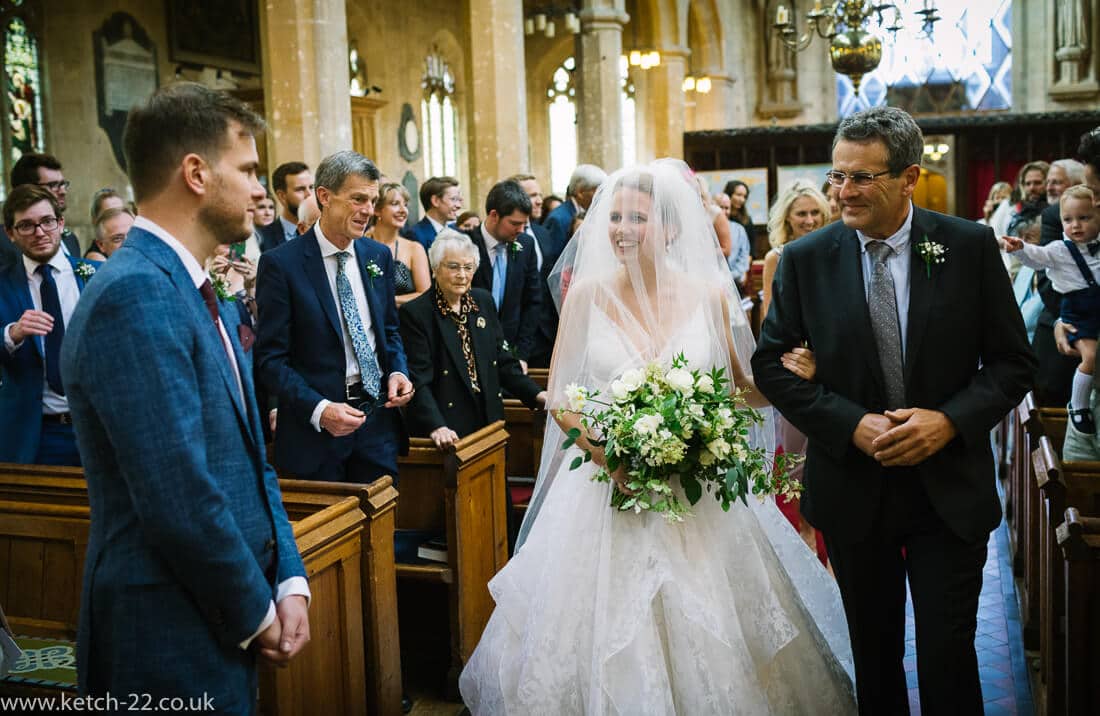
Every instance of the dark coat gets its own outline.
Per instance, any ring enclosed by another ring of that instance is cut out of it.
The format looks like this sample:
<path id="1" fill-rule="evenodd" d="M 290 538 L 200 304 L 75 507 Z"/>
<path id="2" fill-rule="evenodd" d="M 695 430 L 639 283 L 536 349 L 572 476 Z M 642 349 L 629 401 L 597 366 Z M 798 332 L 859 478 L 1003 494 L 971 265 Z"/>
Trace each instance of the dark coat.
<path id="1" fill-rule="evenodd" d="M 498 314 L 504 336 L 517 358 L 527 360 L 534 348 L 535 336 L 538 326 L 542 296 L 541 283 L 534 246 L 534 239 L 525 233 L 516 238 L 515 250 L 512 246 L 507 249 L 508 259 L 504 297 Z M 466 232 L 478 249 L 481 261 L 473 279 L 473 286 L 492 292 L 493 268 L 480 227 Z"/>
<path id="2" fill-rule="evenodd" d="M 1018 403 L 1032 384 L 1036 364 L 992 230 L 975 223 L 914 208 L 907 346 L 904 374 L 907 406 L 943 411 L 957 429 L 957 436 L 943 449 L 911 469 L 922 482 L 934 509 L 953 532 L 969 541 L 984 540 L 1001 518 L 988 431 Z M 801 507 L 809 522 L 840 542 L 857 541 L 870 532 L 879 505 L 884 467 L 855 447 L 851 436 L 864 414 L 884 410 L 885 390 L 865 294 L 859 241 L 854 230 L 838 221 L 785 247 L 773 289 L 773 298 L 752 363 L 756 384 L 788 421 L 809 437 Z M 782 367 L 779 356 L 806 340 L 816 354 L 817 374 L 814 382 L 805 382 Z M 930 277 L 915 247 L 924 237 L 947 247 L 945 262 L 932 265 Z"/>
<path id="3" fill-rule="evenodd" d="M 538 407 L 536 396 L 542 389 L 523 373 L 517 359 L 503 348 L 503 335 L 491 295 L 482 289 L 474 288 L 470 292 L 479 309 L 467 315 L 468 324 L 481 391 L 476 394 L 472 389 L 468 369 L 454 321 L 440 314 L 435 305 L 435 292 L 432 288 L 400 309 L 400 330 L 408 358 L 409 376 L 416 391 L 405 412 L 407 426 L 412 435 L 426 436 L 439 427 L 448 426 L 462 437 L 504 417 L 502 394 L 504 389 L 532 408 Z"/>

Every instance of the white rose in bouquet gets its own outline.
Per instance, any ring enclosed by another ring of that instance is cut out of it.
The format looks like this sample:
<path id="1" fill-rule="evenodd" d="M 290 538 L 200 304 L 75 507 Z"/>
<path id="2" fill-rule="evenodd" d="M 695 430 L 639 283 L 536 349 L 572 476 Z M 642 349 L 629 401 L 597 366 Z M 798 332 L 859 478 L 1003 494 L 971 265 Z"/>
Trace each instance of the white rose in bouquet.
<path id="1" fill-rule="evenodd" d="M 663 417 L 658 414 L 651 414 L 649 415 L 644 415 L 636 420 L 634 424 L 634 428 L 639 434 L 650 435 L 655 434 L 663 422 Z"/>
<path id="2" fill-rule="evenodd" d="M 700 378 L 697 385 L 699 391 L 706 394 L 714 394 L 714 380 L 708 375 L 704 374 Z"/>
<path id="3" fill-rule="evenodd" d="M 689 371 L 679 368 L 673 368 L 666 374 L 665 379 L 669 386 L 685 396 L 690 395 L 694 392 L 694 379 Z"/>

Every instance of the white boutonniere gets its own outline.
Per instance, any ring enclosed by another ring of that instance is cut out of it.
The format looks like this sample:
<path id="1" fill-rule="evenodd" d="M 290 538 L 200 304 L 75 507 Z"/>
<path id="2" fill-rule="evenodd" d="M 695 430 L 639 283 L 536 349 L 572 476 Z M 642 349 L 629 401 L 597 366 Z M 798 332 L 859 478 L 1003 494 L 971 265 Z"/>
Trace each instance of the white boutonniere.
<path id="1" fill-rule="evenodd" d="M 520 243 L 518 238 L 511 242 L 509 248 L 510 256 L 513 258 L 518 254 L 523 251 L 523 247 Z"/>
<path id="2" fill-rule="evenodd" d="M 79 260 L 74 268 L 75 273 L 83 280 L 86 282 L 96 273 L 96 267 L 87 261 Z"/>
<path id="3" fill-rule="evenodd" d="M 236 300 L 236 296 L 230 293 L 228 284 L 223 276 L 210 272 L 209 277 L 216 296 L 221 301 L 227 301 L 231 302 Z"/>
<path id="4" fill-rule="evenodd" d="M 914 245 L 918 255 L 924 260 L 926 267 L 926 276 L 930 278 L 931 274 L 931 269 L 933 264 L 941 264 L 945 262 L 945 255 L 948 249 L 942 244 L 930 240 L 925 235 L 922 240 Z"/>
<path id="5" fill-rule="evenodd" d="M 373 289 L 373 282 L 375 278 L 383 277 L 383 272 L 376 262 L 372 260 L 366 264 L 366 269 L 371 286 Z"/>
<path id="6" fill-rule="evenodd" d="M 476 326 L 479 328 L 485 328 L 486 324 L 484 317 L 478 317 L 476 321 Z"/>

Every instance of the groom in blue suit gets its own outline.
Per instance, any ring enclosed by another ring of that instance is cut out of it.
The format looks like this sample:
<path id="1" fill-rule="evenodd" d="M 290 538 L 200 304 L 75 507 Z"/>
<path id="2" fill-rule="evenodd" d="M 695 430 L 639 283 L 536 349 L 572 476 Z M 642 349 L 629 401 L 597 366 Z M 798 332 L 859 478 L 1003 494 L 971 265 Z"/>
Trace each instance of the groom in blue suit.
<path id="1" fill-rule="evenodd" d="M 251 374 L 251 332 L 238 324 L 238 311 L 221 303 L 202 264 L 220 245 L 244 240 L 252 231 L 252 207 L 265 193 L 256 176 L 258 161 L 254 138 L 263 121 L 236 99 L 191 82 L 164 86 L 130 112 L 123 138 L 129 173 L 140 213 L 125 243 L 92 280 L 72 318 L 62 351 L 62 372 L 87 478 L 91 515 L 78 634 L 78 678 L 81 695 L 128 694 L 212 700 L 217 713 L 254 714 L 257 689 L 256 658 L 283 666 L 309 642 L 308 585 L 274 472 L 267 465 Z"/>
<path id="2" fill-rule="evenodd" d="M 385 474 L 397 478 L 397 455 L 407 449 L 407 436 L 397 408 L 411 400 L 413 390 L 398 329 L 394 289 L 393 259 L 387 247 L 361 236 L 373 214 L 380 175 L 372 161 L 348 149 L 325 158 L 317 168 L 315 197 L 322 216 L 303 237 L 262 255 L 258 268 L 257 297 L 259 331 L 256 354 L 258 375 L 268 391 L 278 398 L 279 407 L 275 432 L 275 461 L 279 468 L 306 480 L 369 482 Z"/>
<path id="3" fill-rule="evenodd" d="M 66 328 L 86 282 L 100 263 L 76 259 L 59 250 L 64 221 L 54 195 L 42 187 L 27 183 L 12 190 L 3 207 L 5 232 L 17 251 L 17 259 L 0 269 L 0 323 L 4 345 L 0 352 L 0 462 L 80 466 L 80 461 L 60 369 L 60 351 Z"/>

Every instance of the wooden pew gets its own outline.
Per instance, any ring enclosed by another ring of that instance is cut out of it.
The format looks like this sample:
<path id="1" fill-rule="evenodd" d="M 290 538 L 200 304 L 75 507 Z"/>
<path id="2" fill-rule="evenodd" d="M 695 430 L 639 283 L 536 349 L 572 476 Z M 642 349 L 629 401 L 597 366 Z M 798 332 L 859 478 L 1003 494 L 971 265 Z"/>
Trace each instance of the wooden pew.
<path id="1" fill-rule="evenodd" d="M 451 684 L 475 647 L 495 605 L 486 584 L 507 562 L 506 466 L 505 452 L 509 437 L 501 420 L 461 439 L 450 449 L 441 452 L 429 439 L 411 438 L 409 455 L 399 459 L 401 497 L 397 506 L 397 529 L 444 531 L 449 555 L 446 564 L 396 564 L 397 576 L 400 581 L 422 581 L 447 585 L 449 615 L 451 630 Z"/>
<path id="2" fill-rule="evenodd" d="M 1065 511 L 1065 520 L 1058 528 L 1057 537 L 1064 561 L 1065 579 L 1065 712 L 1069 714 L 1100 713 L 1100 518 L 1081 516 L 1077 508 L 1071 507 Z"/>
<path id="3" fill-rule="evenodd" d="M 1013 440 L 1009 479 L 1006 488 L 1008 508 L 1008 520 L 1011 526 L 1009 533 L 1013 558 L 1013 571 L 1016 576 L 1023 576 L 1025 571 L 1025 557 L 1027 546 L 1027 534 L 1026 509 L 1028 492 L 1033 481 L 1031 477 L 1032 464 L 1030 457 L 1032 446 L 1036 444 L 1040 433 L 1037 408 L 1034 401 L 1033 394 L 1029 392 L 1013 412 Z"/>
<path id="4" fill-rule="evenodd" d="M 1042 498 L 1039 514 L 1040 579 L 1040 672 L 1041 692 L 1036 700 L 1039 714 L 1059 714 L 1065 712 L 1065 633 L 1063 627 L 1065 600 L 1064 558 L 1058 546 L 1056 529 L 1069 505 L 1073 505 L 1086 514 L 1100 517 L 1100 462 L 1063 462 L 1058 458 L 1052 438 L 1043 435 L 1033 457 L 1036 479 Z"/>
<path id="5" fill-rule="evenodd" d="M 509 436 L 506 463 L 507 477 L 512 477 L 533 478 L 537 476 L 540 461 L 547 414 L 544 410 L 531 410 L 514 398 L 504 399 L 505 425 Z"/>
<path id="6" fill-rule="evenodd" d="M 366 713 L 360 556 L 365 517 L 355 496 L 332 501 L 311 513 L 303 503 L 291 501 L 289 511 L 301 517 L 293 523 L 295 537 L 310 579 L 313 596 L 310 613 L 312 641 L 289 668 L 261 671 L 261 714 L 303 714 L 316 712 L 319 706 L 330 713 Z M 0 464 L 0 589 L 9 621 L 17 633 L 75 640 L 82 583 L 82 573 L 90 523 L 86 485 L 79 469 Z"/>
<path id="7" fill-rule="evenodd" d="M 367 712 L 374 714 L 398 714 L 401 708 L 402 686 L 393 542 L 398 494 L 388 475 L 368 484 L 307 481 L 284 479 L 279 481 L 284 503 L 290 518 L 294 520 L 352 496 L 358 500 L 359 508 L 366 517 L 361 543 L 360 581 L 362 592 L 362 621 L 364 637 Z"/>
<path id="8" fill-rule="evenodd" d="M 528 376 L 543 389 L 548 389 L 549 369 L 547 368 L 530 368 L 528 372 Z"/>

